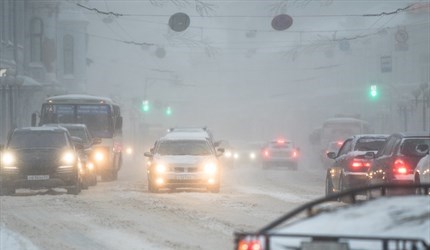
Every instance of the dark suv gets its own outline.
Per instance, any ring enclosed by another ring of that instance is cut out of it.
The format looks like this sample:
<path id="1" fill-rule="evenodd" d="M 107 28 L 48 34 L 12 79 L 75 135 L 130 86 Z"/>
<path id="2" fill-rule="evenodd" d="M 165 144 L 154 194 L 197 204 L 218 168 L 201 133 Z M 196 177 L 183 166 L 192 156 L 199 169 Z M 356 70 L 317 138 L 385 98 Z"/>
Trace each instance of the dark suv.
<path id="1" fill-rule="evenodd" d="M 425 155 L 417 149 L 417 146 L 423 144 L 430 145 L 430 135 L 428 132 L 414 133 L 408 133 L 397 133 L 390 135 L 385 146 L 378 151 L 376 155 L 368 154 L 367 156 L 371 158 L 374 157 L 373 163 L 368 172 L 368 180 L 369 184 L 396 183 L 414 183 L 414 170 L 419 160 Z"/>
<path id="2" fill-rule="evenodd" d="M 32 189 L 64 187 L 69 194 L 78 194 L 81 190 L 80 160 L 69 132 L 65 128 L 57 127 L 39 127 L 37 128 L 27 128 L 15 129 L 8 139 L 6 146 L 3 148 L 1 156 L 1 191 L 2 195 L 9 195 L 14 194 L 17 188 L 28 188 Z"/>

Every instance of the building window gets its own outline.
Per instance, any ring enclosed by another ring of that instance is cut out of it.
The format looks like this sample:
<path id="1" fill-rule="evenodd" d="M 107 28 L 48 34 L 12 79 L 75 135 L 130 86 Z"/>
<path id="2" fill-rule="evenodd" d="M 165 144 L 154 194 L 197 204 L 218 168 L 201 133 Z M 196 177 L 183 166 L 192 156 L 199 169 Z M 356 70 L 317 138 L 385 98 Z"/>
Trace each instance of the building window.
<path id="1" fill-rule="evenodd" d="M 64 56 L 63 54 L 64 62 L 64 74 L 73 74 L 74 72 L 74 40 L 72 35 L 65 35 L 63 39 L 63 46 Z"/>
<path id="2" fill-rule="evenodd" d="M 30 58 L 31 62 L 41 62 L 42 58 L 42 45 L 43 25 L 43 21 L 39 18 L 34 18 L 31 20 L 30 27 Z"/>

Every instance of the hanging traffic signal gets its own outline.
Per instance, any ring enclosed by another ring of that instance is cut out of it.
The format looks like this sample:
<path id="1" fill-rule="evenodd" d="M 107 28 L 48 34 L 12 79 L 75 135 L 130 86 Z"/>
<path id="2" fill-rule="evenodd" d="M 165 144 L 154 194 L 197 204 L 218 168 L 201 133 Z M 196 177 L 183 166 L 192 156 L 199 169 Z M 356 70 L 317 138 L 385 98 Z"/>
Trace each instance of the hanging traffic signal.
<path id="1" fill-rule="evenodd" d="M 167 107 L 166 108 L 165 113 L 168 117 L 169 116 L 172 114 L 172 110 L 170 106 L 169 106 Z"/>
<path id="2" fill-rule="evenodd" d="M 143 102 L 142 100 L 142 108 L 141 106 L 142 111 L 146 113 L 149 112 L 150 108 L 150 105 L 148 100 L 144 100 Z"/>
<path id="3" fill-rule="evenodd" d="M 369 91 L 370 96 L 372 99 L 376 99 L 377 98 L 379 94 L 377 85 L 371 85 L 370 88 L 370 93 Z"/>

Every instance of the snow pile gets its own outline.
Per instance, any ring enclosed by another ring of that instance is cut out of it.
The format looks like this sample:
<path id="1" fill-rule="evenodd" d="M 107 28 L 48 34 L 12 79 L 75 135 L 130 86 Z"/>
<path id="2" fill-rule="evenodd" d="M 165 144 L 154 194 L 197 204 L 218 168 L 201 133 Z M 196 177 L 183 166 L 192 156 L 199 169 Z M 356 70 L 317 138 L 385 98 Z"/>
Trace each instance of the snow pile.
<path id="1" fill-rule="evenodd" d="M 37 250 L 38 248 L 33 245 L 30 241 L 18 234 L 6 228 L 2 225 L 0 227 L 0 249 L 8 249 L 21 250 L 19 249 L 28 250 Z"/>

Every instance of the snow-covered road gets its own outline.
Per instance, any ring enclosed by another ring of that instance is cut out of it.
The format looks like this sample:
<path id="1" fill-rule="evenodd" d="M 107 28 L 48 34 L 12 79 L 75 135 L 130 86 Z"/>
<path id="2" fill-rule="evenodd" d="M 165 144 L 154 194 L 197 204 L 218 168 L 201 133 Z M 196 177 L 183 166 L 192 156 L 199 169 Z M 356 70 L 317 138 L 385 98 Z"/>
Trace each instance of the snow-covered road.
<path id="1" fill-rule="evenodd" d="M 61 190 L 53 191 L 35 191 L 19 190 L 16 196 L 1 197 L 1 250 L 12 247 L 16 249 L 233 249 L 233 232 L 243 230 L 250 231 L 258 229 L 290 210 L 312 199 L 322 196 L 324 192 L 324 172 L 320 169 L 313 170 L 304 166 L 296 172 L 286 169 L 263 169 L 258 166 L 242 166 L 224 170 L 221 192 L 217 194 L 193 190 L 155 194 L 147 192 L 145 167 L 128 160 L 120 173 L 118 181 L 112 182 L 102 182 L 77 196 L 64 194 Z"/>

